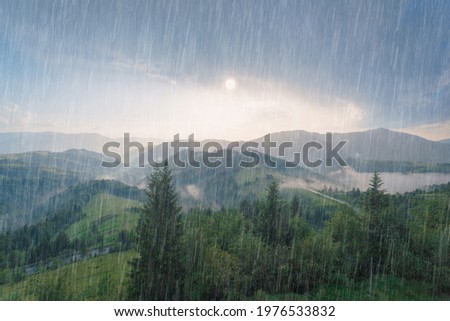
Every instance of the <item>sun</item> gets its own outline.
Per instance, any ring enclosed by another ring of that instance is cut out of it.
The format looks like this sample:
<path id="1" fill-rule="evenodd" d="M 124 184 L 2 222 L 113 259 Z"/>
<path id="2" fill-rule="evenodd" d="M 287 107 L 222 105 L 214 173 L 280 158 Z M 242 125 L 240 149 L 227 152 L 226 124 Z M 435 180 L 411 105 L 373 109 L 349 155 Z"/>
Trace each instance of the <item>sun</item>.
<path id="1" fill-rule="evenodd" d="M 230 78 L 225 81 L 225 88 L 230 91 L 235 89 L 236 87 L 236 81 L 232 78 Z"/>

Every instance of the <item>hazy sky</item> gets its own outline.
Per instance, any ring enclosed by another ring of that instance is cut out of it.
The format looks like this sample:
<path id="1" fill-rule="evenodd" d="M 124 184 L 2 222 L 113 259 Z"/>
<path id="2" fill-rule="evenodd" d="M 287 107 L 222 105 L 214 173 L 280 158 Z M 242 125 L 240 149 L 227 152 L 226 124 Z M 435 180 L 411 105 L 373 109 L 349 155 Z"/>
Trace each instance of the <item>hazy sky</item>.
<path id="1" fill-rule="evenodd" d="M 129 132 L 134 136 L 169 138 L 179 132 L 183 138 L 192 132 L 199 138 L 249 139 L 274 131 L 301 129 L 312 131 L 351 131 L 380 127 L 399 129 L 434 139 L 450 138 L 450 1 L 228 1 L 32 1 L 2 0 L 0 7 L 0 131 L 38 131 L 95 132 L 111 136 L 122 136 L 122 132 Z"/>

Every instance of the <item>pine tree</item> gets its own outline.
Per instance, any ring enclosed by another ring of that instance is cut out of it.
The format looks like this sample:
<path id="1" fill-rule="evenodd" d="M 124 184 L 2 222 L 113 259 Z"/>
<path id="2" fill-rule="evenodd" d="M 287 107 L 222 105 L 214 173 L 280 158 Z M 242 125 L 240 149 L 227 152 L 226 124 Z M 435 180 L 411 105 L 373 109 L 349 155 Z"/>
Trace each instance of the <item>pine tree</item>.
<path id="1" fill-rule="evenodd" d="M 279 188 L 277 182 L 273 182 L 269 184 L 268 189 L 267 196 L 262 213 L 259 226 L 263 238 L 267 243 L 272 244 L 276 243 L 279 238 L 279 229 L 281 213 L 281 201 L 279 193 Z"/>
<path id="2" fill-rule="evenodd" d="M 370 271 L 374 271 L 378 272 L 383 264 L 383 255 L 386 251 L 386 223 L 385 221 L 386 217 L 385 213 L 388 207 L 388 198 L 383 189 L 381 189 L 383 182 L 379 174 L 375 172 L 372 177 L 367 191 L 364 196 L 364 208 L 368 215 L 369 220 L 368 229 L 368 247 L 370 259 L 369 265 Z"/>
<path id="3" fill-rule="evenodd" d="M 370 216 L 379 213 L 383 210 L 388 206 L 388 200 L 385 193 L 385 190 L 380 188 L 384 184 L 379 174 L 375 172 L 372 177 L 370 182 L 369 187 L 364 197 L 364 208 Z"/>
<path id="4" fill-rule="evenodd" d="M 291 212 L 292 216 L 294 216 L 299 215 L 300 209 L 300 199 L 298 195 L 296 193 L 292 199 L 291 204 Z"/>
<path id="5" fill-rule="evenodd" d="M 176 300 L 181 298 L 181 287 L 183 272 L 181 249 L 182 226 L 181 221 L 181 209 L 178 202 L 178 197 L 172 179 L 171 172 L 167 165 L 162 169 L 157 169 L 149 178 L 146 192 L 147 198 L 137 230 L 137 249 L 139 256 L 130 262 L 132 266 L 129 298 L 133 300 Z"/>

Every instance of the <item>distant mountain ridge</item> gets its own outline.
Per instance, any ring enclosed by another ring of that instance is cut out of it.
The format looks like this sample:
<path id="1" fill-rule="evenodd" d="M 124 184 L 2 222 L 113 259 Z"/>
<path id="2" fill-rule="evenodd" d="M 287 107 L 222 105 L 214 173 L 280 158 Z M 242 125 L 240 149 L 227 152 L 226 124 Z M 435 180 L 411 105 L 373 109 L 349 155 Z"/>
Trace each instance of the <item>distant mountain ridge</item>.
<path id="1" fill-rule="evenodd" d="M 385 161 L 408 162 L 431 164 L 443 164 L 450 163 L 450 145 L 443 144 L 439 142 L 430 141 L 421 137 L 400 132 L 397 132 L 381 128 L 359 132 L 343 133 L 333 133 L 332 138 L 334 147 L 338 141 L 348 141 L 340 151 L 341 157 L 371 161 Z M 286 150 L 288 160 L 292 155 L 293 151 L 301 152 L 304 144 L 310 141 L 315 141 L 320 143 L 325 147 L 325 134 L 313 133 L 300 130 L 295 131 L 281 132 L 271 134 L 271 139 L 279 144 L 288 141 L 293 142 L 293 148 Z M 312 157 L 323 157 L 324 149 L 315 153 L 312 148 Z M 258 142 L 263 141 L 263 136 L 254 140 Z"/>
<path id="2" fill-rule="evenodd" d="M 426 165 L 424 171 L 419 171 L 406 161 L 394 161 L 402 158 L 450 164 L 449 152 L 450 145 L 429 141 L 416 136 L 384 130 L 376 130 L 365 132 L 333 135 L 334 144 L 339 140 L 348 140 L 348 149 L 341 149 L 344 159 L 348 157 L 350 167 L 341 167 L 327 168 L 323 171 L 316 171 L 309 168 L 285 168 L 286 159 L 272 158 L 277 164 L 273 169 L 262 164 L 253 168 L 244 168 L 238 164 L 243 160 L 250 160 L 237 150 L 228 149 L 233 153 L 232 167 L 226 168 L 225 164 L 215 168 L 208 168 L 203 165 L 198 168 L 187 168 L 173 167 L 173 173 L 183 206 L 187 207 L 204 206 L 219 208 L 223 206 L 236 206 L 242 198 L 254 199 L 264 193 L 267 183 L 274 180 L 279 182 L 282 189 L 321 189 L 324 185 L 347 189 L 357 187 L 362 189 L 366 187 L 374 170 L 385 172 L 383 178 L 391 193 L 399 190 L 412 190 L 422 186 L 450 181 L 449 167 L 431 166 L 432 171 Z M 34 221 L 45 213 L 45 209 L 52 197 L 78 184 L 96 180 L 116 180 L 142 189 L 146 184 L 146 176 L 153 170 L 149 166 L 125 168 L 123 164 L 113 168 L 101 167 L 104 155 L 83 149 L 70 149 L 63 152 L 40 151 L 0 155 L 0 227 L 20 226 Z M 301 151 L 301 144 L 312 140 L 324 143 L 325 135 L 300 131 L 271 134 L 273 142 L 293 141 L 295 151 Z M 186 160 L 189 156 L 186 150 L 179 151 L 181 160 Z M 429 173 L 433 175 L 412 177 L 408 173 Z M 197 161 L 201 160 L 204 154 L 200 151 L 194 154 Z M 370 157 L 381 158 L 390 158 L 395 160 L 371 160 Z M 168 163 L 173 165 L 174 154 L 170 154 Z M 261 160 L 268 156 L 262 153 L 257 153 Z M 428 158 L 413 157 L 425 153 Z M 348 155 L 359 155 L 355 159 Z M 390 177 L 387 172 L 394 173 Z M 406 189 L 400 184 L 407 185 Z"/>
<path id="3" fill-rule="evenodd" d="M 72 149 L 84 149 L 98 153 L 102 153 L 102 148 L 105 143 L 113 141 L 123 144 L 123 137 L 119 138 L 112 138 L 94 133 L 79 133 L 41 132 L 9 132 L 7 133 L 0 133 L 0 154 L 5 154 L 20 153 L 36 151 L 63 152 Z M 143 138 L 138 138 L 132 137 L 131 140 L 139 142 L 146 146 L 148 140 L 157 144 L 161 142 L 161 139 L 151 138 L 147 139 Z"/>
<path id="4" fill-rule="evenodd" d="M 361 167 L 367 168 L 367 162 L 401 162 L 401 166 L 389 166 L 394 169 L 412 167 L 416 164 L 424 165 L 443 164 L 450 164 L 450 144 L 444 143 L 450 140 L 446 140 L 439 142 L 431 141 L 418 136 L 397 132 L 382 128 L 364 131 L 345 133 L 332 133 L 333 147 L 340 141 L 347 141 L 339 153 L 355 169 L 356 164 Z M 0 154 L 23 153 L 37 151 L 62 152 L 76 149 L 89 151 L 102 154 L 103 144 L 113 141 L 120 143 L 120 148 L 110 148 L 110 150 L 120 154 L 123 162 L 123 153 L 124 149 L 123 138 L 115 139 L 97 134 L 84 133 L 76 134 L 68 134 L 52 132 L 32 133 L 0 133 Z M 314 133 L 300 130 L 271 133 L 271 140 L 277 143 L 277 147 L 284 142 L 292 142 L 294 147 L 286 149 L 284 156 L 279 154 L 277 149 L 271 149 L 272 156 L 284 158 L 289 161 L 293 160 L 293 153 L 303 153 L 302 147 L 308 142 L 318 142 L 325 147 L 325 134 Z M 162 157 L 161 140 L 153 138 L 147 139 L 131 137 L 131 141 L 141 143 L 146 151 L 147 142 L 154 142 L 154 156 L 158 159 Z M 313 147 L 310 151 L 310 159 L 325 159 L 324 150 L 317 150 Z M 130 147 L 130 154 L 132 167 L 138 163 L 138 148 Z M 207 140 L 209 141 L 220 142 L 225 149 L 229 141 L 217 139 Z M 260 143 L 264 140 L 263 136 L 252 141 Z M 202 141 L 200 146 L 204 146 L 207 141 Z M 264 149 L 260 146 L 259 151 L 265 153 Z M 169 147 L 169 156 L 173 150 Z"/>
<path id="5" fill-rule="evenodd" d="M 0 153 L 4 154 L 19 153 L 34 151 L 39 151 L 62 152 L 71 149 L 84 149 L 92 151 L 101 152 L 103 144 L 112 139 L 98 134 L 89 133 L 77 134 L 71 134 L 52 132 L 40 132 L 36 133 L 30 132 L 14 132 L 12 133 L 0 133 Z"/>

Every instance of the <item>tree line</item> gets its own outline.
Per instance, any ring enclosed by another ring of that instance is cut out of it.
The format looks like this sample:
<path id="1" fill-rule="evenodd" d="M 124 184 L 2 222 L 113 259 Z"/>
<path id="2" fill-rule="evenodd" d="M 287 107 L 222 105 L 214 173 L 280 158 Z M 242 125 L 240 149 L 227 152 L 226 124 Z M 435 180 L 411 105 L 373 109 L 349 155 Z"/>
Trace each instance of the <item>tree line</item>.
<path id="1" fill-rule="evenodd" d="M 170 169 L 166 166 L 149 176 L 146 194 L 147 198 L 137 230 L 136 248 L 138 255 L 131 262 L 128 299 L 137 300 L 233 300 L 290 293 L 302 295 L 326 288 L 354 289 L 360 282 L 366 282 L 371 293 L 373 281 L 382 278 L 392 278 L 431 286 L 432 295 L 440 297 L 450 295 L 450 231 L 449 222 L 450 212 L 449 193 L 445 191 L 432 194 L 421 193 L 407 196 L 389 195 L 382 189 L 383 182 L 379 174 L 375 173 L 366 192 L 349 194 L 357 198 L 361 206 L 359 213 L 343 205 L 321 226 L 311 225 L 311 214 L 302 207 L 302 199 L 296 194 L 289 200 L 282 196 L 278 185 L 275 181 L 268 185 L 265 198 L 253 201 L 243 200 L 240 209 L 222 209 L 218 211 L 206 209 L 192 209 L 186 216 L 182 214 Z"/>

